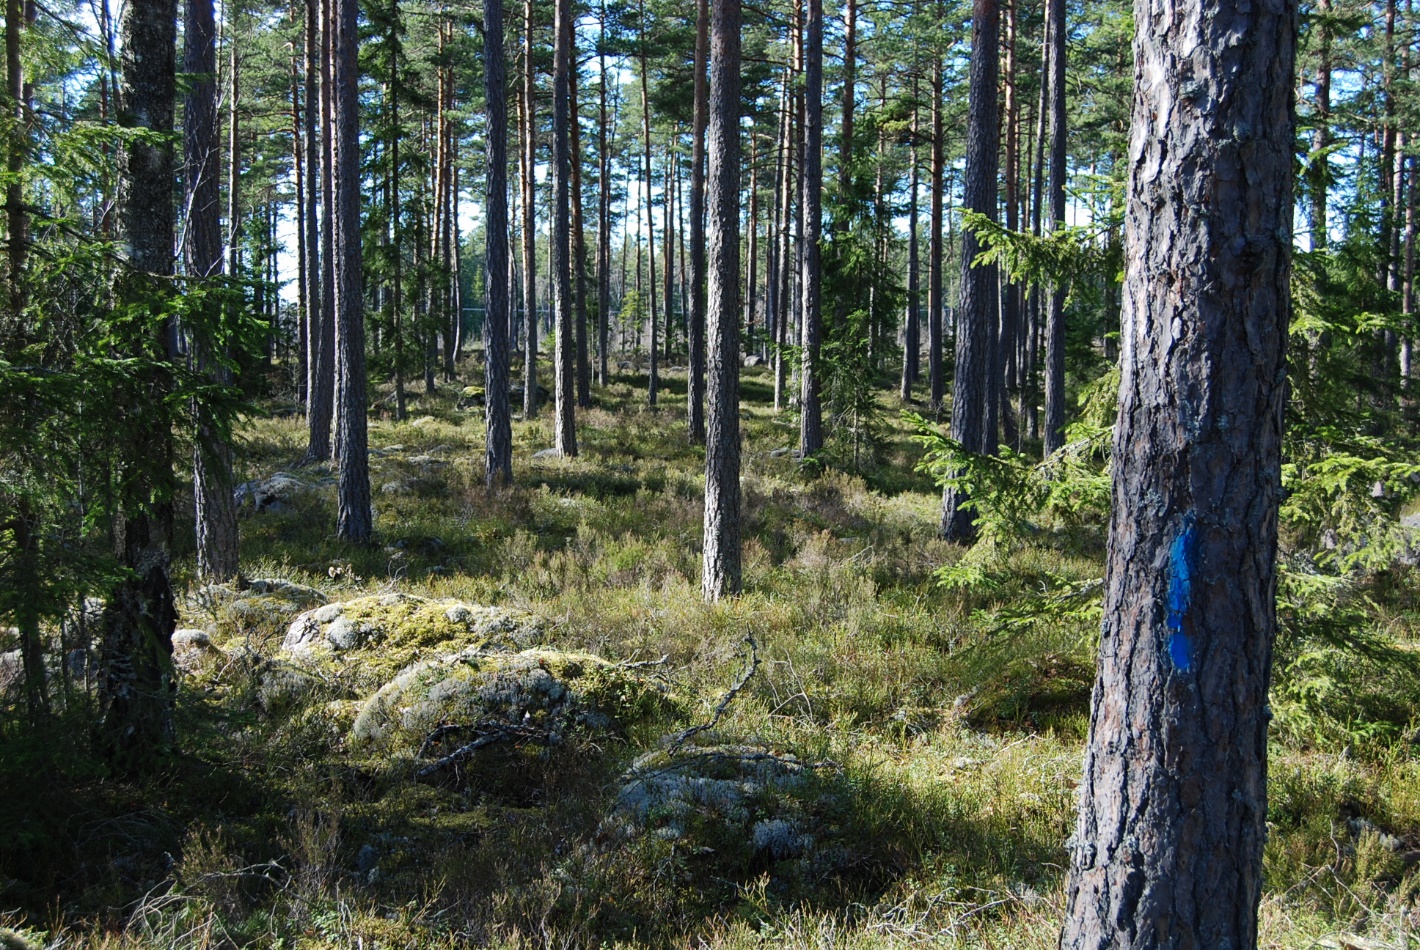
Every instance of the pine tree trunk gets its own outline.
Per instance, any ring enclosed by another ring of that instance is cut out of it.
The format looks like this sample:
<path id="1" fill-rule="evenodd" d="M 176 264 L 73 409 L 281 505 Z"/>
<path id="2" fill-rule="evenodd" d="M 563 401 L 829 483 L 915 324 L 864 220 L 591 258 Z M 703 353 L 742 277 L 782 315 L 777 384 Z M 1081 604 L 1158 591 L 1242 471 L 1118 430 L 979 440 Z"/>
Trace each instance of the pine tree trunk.
<path id="1" fill-rule="evenodd" d="M 306 280 L 308 303 L 307 328 L 307 417 L 308 441 L 306 460 L 311 462 L 327 460 L 330 455 L 330 428 L 333 393 L 333 331 L 326 302 L 330 292 L 328 283 L 323 280 L 323 266 L 328 250 L 322 247 L 319 225 L 320 203 L 329 179 L 322 176 L 320 123 L 318 117 L 321 107 L 319 52 L 320 20 L 317 0 L 305 0 L 304 59 L 305 84 L 304 147 L 308 181 L 300 225 L 306 233 Z"/>
<path id="2" fill-rule="evenodd" d="M 928 283 L 928 362 L 930 406 L 934 414 L 941 414 L 945 399 L 945 367 L 943 362 L 945 309 L 943 279 L 944 237 L 943 226 L 943 202 L 945 161 L 944 152 L 942 59 L 939 53 L 932 75 L 932 124 Z"/>
<path id="3" fill-rule="evenodd" d="M 1063 948 L 1256 948 L 1266 817 L 1267 692 L 1275 627 L 1276 547 L 1293 211 L 1292 192 L 1295 5 L 1211 5 L 1185 0 L 1168 11 L 1140 17 L 1135 26 L 1135 90 L 1128 183 L 1120 409 L 1114 438 L 1113 499 L 1100 656 L 1072 858 Z"/>
<path id="4" fill-rule="evenodd" d="M 642 103 L 642 120 L 645 198 L 645 221 L 647 240 L 648 281 L 650 300 L 647 349 L 649 358 L 648 405 L 654 408 L 657 404 L 659 384 L 658 373 L 658 311 L 652 183 L 652 146 L 649 103 L 648 44 L 648 23 L 643 0 L 640 1 L 641 38 L 639 55 Z"/>
<path id="5" fill-rule="evenodd" d="M 1313 123 L 1312 154 L 1306 173 L 1311 193 L 1311 249 L 1316 250 L 1324 249 L 1328 244 L 1327 221 L 1328 188 L 1330 179 L 1328 150 L 1330 146 L 1330 111 L 1332 68 L 1332 43 L 1331 0 L 1317 0 L 1315 12 L 1318 56 Z"/>
<path id="6" fill-rule="evenodd" d="M 778 201 L 777 264 L 774 317 L 774 412 L 781 412 L 785 405 L 788 357 L 786 351 L 789 340 L 788 327 L 792 305 L 790 297 L 791 277 L 793 271 L 791 233 L 794 184 L 794 107 L 795 101 L 792 67 L 785 70 L 780 146 L 782 167 Z"/>
<path id="7" fill-rule="evenodd" d="M 534 173 L 536 162 L 536 126 L 535 79 L 533 53 L 533 0 L 524 0 L 524 66 L 521 108 L 521 160 L 520 177 L 522 192 L 522 256 L 524 319 L 524 383 L 523 412 L 525 420 L 533 418 L 537 412 L 537 362 L 538 340 L 536 303 L 535 190 Z"/>
<path id="8" fill-rule="evenodd" d="M 216 71 L 216 27 L 212 0 L 185 0 L 184 72 L 193 78 L 186 96 L 184 112 L 185 203 L 188 211 L 184 256 L 187 275 L 199 281 L 222 275 L 219 172 Z M 231 445 L 220 436 L 204 409 L 199 406 L 193 465 L 197 560 L 199 577 L 220 583 L 236 576 L 238 569 L 238 533 L 233 488 Z M 210 339 L 221 318 L 220 307 L 207 306 L 202 318 L 209 326 L 198 326 L 192 340 L 192 363 L 218 386 L 232 384 L 224 354 L 213 353 Z"/>
<path id="9" fill-rule="evenodd" d="M 741 591 L 739 370 L 739 279 L 740 153 L 739 136 L 741 19 L 740 0 L 714 0 L 709 56 L 708 187 L 708 223 L 709 261 L 708 302 L 709 328 L 708 424 L 704 529 L 704 568 L 702 589 L 705 599 L 712 602 Z"/>
<path id="10" fill-rule="evenodd" d="M 338 449 L 337 534 L 342 540 L 359 544 L 370 543 L 373 531 L 368 461 L 364 315 L 360 223 L 360 160 L 358 90 L 358 0 L 332 0 L 333 86 L 335 198 L 335 329 L 337 366 L 335 399 Z"/>
<path id="11" fill-rule="evenodd" d="M 605 0 L 601 2 L 599 24 L 601 33 L 598 45 L 599 69 L 598 79 L 599 93 L 598 161 L 599 165 L 598 274 L 598 384 L 605 387 L 609 380 L 609 347 L 610 343 L 612 255 L 611 250 L 611 158 L 608 146 L 608 75 L 606 57 L 607 38 L 606 33 L 607 14 Z"/>
<path id="12" fill-rule="evenodd" d="M 586 243 L 584 226 L 585 210 L 583 203 L 583 174 L 579 104 L 577 55 L 574 49 L 571 55 L 572 65 L 569 78 L 569 101 L 571 132 L 571 190 L 573 286 L 576 333 L 577 405 L 583 408 L 591 408 L 591 367 L 588 336 Z"/>
<path id="13" fill-rule="evenodd" d="M 801 250 L 802 347 L 800 377 L 800 449 L 806 460 L 821 451 L 823 444 L 819 368 L 822 328 L 821 263 L 820 243 L 822 186 L 822 105 L 823 17 L 821 0 L 807 0 L 805 28 L 805 71 L 804 75 L 805 119 L 803 133 L 804 162 L 801 183 L 803 230 L 800 240 Z"/>
<path id="14" fill-rule="evenodd" d="M 1046 223 L 1046 231 L 1051 234 L 1063 225 L 1066 212 L 1066 102 L 1065 81 L 1067 60 L 1066 39 L 1066 0 L 1047 0 L 1047 40 L 1049 47 L 1049 115 L 1051 150 L 1049 191 L 1050 213 Z M 1064 408 L 1065 344 L 1064 311 L 1065 289 L 1061 281 L 1051 289 L 1045 332 L 1043 453 L 1046 458 L 1064 445 Z"/>
<path id="15" fill-rule="evenodd" d="M 696 444 L 704 444 L 706 437 L 704 400 L 706 395 L 706 223 L 706 141 L 709 107 L 707 73 L 709 52 L 710 11 L 709 0 L 696 0 L 696 32 L 694 59 L 691 174 L 689 199 L 690 257 L 690 294 L 687 408 L 689 439 Z"/>
<path id="16" fill-rule="evenodd" d="M 576 375 L 577 369 L 572 285 L 570 180 L 572 174 L 570 112 L 573 30 L 571 0 L 556 0 L 554 16 L 553 139 L 553 225 L 551 237 L 552 285 L 555 327 L 555 392 L 554 425 L 555 447 L 561 457 L 575 457 L 577 453 L 575 421 Z"/>
<path id="17" fill-rule="evenodd" d="M 962 229 L 962 259 L 950 435 L 968 451 L 984 455 L 994 447 L 988 427 L 989 405 L 993 391 L 993 328 L 998 318 L 998 279 L 995 266 L 972 266 L 982 248 L 973 231 Z M 975 0 L 967 148 L 963 196 L 964 208 L 997 220 L 996 190 L 998 133 L 997 90 L 999 18 L 997 0 Z M 944 493 L 941 533 L 947 540 L 969 540 L 975 537 L 974 513 L 963 505 L 968 495 L 959 487 L 948 487 Z"/>
<path id="18" fill-rule="evenodd" d="M 918 131 L 919 109 L 914 103 L 912 119 L 910 165 L 908 248 L 907 298 L 903 339 L 903 361 L 900 388 L 900 399 L 906 403 L 912 402 L 912 389 L 918 379 L 920 346 L 920 282 L 918 204 L 919 180 Z M 913 100 L 916 101 L 916 84 L 914 80 Z"/>
<path id="19" fill-rule="evenodd" d="M 175 746 L 172 635 L 178 618 L 169 573 L 173 522 L 174 454 L 167 398 L 172 370 L 163 368 L 173 357 L 173 323 L 161 319 L 158 330 L 130 341 L 131 355 L 145 360 L 134 381 L 133 403 L 117 407 L 122 423 L 137 437 L 126 462 L 114 533 L 119 563 L 128 572 L 114 587 L 104 607 L 98 741 L 101 752 L 118 774 L 147 774 Z M 119 220 L 125 260 L 116 290 L 121 301 L 156 318 L 168 311 L 169 279 L 173 273 L 175 217 L 173 201 L 174 155 L 166 137 L 172 133 L 175 104 L 177 0 L 126 4 L 121 23 L 121 86 L 117 119 L 121 128 L 144 131 L 148 136 L 124 138 L 119 154 Z"/>
<path id="20" fill-rule="evenodd" d="M 512 483 L 511 411 L 509 401 L 509 284 L 500 277 L 507 273 L 509 261 L 506 77 L 503 34 L 503 0 L 483 0 L 485 65 L 485 105 L 487 121 L 487 151 L 485 204 L 486 252 L 484 342 L 485 347 L 486 487 L 491 490 L 500 479 L 504 486 Z"/>

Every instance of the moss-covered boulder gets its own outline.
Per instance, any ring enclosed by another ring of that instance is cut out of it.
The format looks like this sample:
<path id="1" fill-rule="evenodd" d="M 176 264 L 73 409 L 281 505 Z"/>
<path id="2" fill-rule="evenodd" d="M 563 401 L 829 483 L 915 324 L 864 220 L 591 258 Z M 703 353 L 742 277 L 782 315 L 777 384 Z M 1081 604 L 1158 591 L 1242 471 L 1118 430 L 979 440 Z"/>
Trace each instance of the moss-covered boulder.
<path id="1" fill-rule="evenodd" d="M 510 654 L 489 653 L 474 648 L 415 664 L 397 675 L 363 704 L 351 728 L 349 744 L 353 750 L 394 760 L 415 760 L 426 776 L 449 766 L 473 773 L 506 793 L 537 780 L 535 775 L 519 771 L 532 763 L 556 758 L 559 749 L 581 747 L 580 738 L 624 736 L 639 723 L 656 722 L 677 708 L 663 688 L 632 670 L 590 655 L 542 649 Z"/>
<path id="2" fill-rule="evenodd" d="M 602 857 L 595 864 L 638 876 L 659 864 L 691 854 L 703 867 L 704 875 L 717 880 L 744 882 L 767 872 L 777 890 L 791 893 L 841 864 L 846 853 L 841 843 L 841 772 L 832 762 L 807 762 L 792 753 L 765 745 L 709 742 L 675 749 L 667 747 L 642 755 L 622 776 L 617 796 L 600 834 Z"/>
<path id="3" fill-rule="evenodd" d="M 490 652 L 511 652 L 531 646 L 543 638 L 542 624 L 536 616 L 519 610 L 469 604 L 452 600 L 439 601 L 393 593 L 328 604 L 302 613 L 290 623 L 281 645 L 282 651 L 298 662 L 342 668 L 359 679 L 352 687 L 365 691 L 381 686 L 402 669 L 429 658 L 468 649 Z"/>
<path id="4" fill-rule="evenodd" d="M 301 612 L 327 603 L 327 596 L 317 588 L 279 579 L 257 578 L 240 585 L 234 584 L 213 584 L 202 587 L 188 606 L 188 614 L 206 621 L 214 643 L 221 645 L 238 638 L 262 649 L 274 648 L 273 638 L 279 636 L 292 617 Z"/>

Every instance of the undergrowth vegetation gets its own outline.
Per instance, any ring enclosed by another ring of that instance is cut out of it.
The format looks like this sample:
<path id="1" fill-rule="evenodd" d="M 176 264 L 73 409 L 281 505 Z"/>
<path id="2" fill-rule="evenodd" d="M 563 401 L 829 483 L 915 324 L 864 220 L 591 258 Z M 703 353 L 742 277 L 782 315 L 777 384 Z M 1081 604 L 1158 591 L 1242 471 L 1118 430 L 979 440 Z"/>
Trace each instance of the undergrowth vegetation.
<path id="1" fill-rule="evenodd" d="M 11 694 L 0 722 L 0 928 L 4 946 L 185 947 L 666 946 L 755 947 L 1055 946 L 1094 662 L 1108 509 L 1109 410 L 1117 377 L 1091 387 L 1067 449 L 1042 467 L 1017 454 L 977 460 L 958 452 L 923 418 L 896 419 L 886 399 L 876 415 L 873 462 L 856 474 L 803 472 L 793 458 L 795 417 L 772 413 L 766 379 L 749 370 L 745 387 L 745 595 L 715 607 L 701 602 L 699 576 L 703 453 L 684 436 L 684 378 L 669 378 L 660 412 L 643 407 L 641 377 L 619 376 L 579 418 L 580 458 L 535 457 L 552 441 L 548 416 L 514 425 L 515 488 L 484 491 L 481 411 L 457 409 L 458 386 L 411 400 L 409 422 L 374 421 L 370 430 L 378 544 L 358 549 L 335 543 L 329 470 L 294 467 L 304 448 L 304 425 L 294 415 L 251 416 L 240 426 L 242 480 L 291 475 L 280 504 L 242 519 L 244 576 L 282 582 L 223 592 L 184 581 L 179 705 L 182 753 L 161 778 L 141 786 L 110 780 L 87 752 L 91 693 L 82 610 L 50 634 L 79 650 L 53 671 L 62 700 L 50 729 L 30 730 Z M 1396 947 L 1420 925 L 1420 680 L 1415 661 L 1420 581 L 1400 519 L 1420 471 L 1404 458 L 1293 451 L 1287 477 L 1263 945 L 1301 948 L 1340 930 Z M 969 550 L 936 540 L 940 476 L 963 479 L 976 504 L 983 541 Z"/>

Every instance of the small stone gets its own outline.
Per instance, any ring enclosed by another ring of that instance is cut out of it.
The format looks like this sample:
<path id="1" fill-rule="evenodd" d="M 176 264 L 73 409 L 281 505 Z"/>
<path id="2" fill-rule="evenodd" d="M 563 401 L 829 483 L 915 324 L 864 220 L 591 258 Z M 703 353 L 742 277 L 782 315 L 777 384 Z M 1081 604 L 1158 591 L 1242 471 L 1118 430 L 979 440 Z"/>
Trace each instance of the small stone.
<path id="1" fill-rule="evenodd" d="M 433 416 L 423 416 L 414 420 L 409 424 L 413 427 L 421 427 L 429 425 L 436 421 Z"/>
<path id="2" fill-rule="evenodd" d="M 313 616 L 316 621 L 322 624 L 328 624 L 341 617 L 344 611 L 344 607 L 343 603 L 332 603 L 319 608 L 314 611 Z"/>
<path id="3" fill-rule="evenodd" d="M 356 867 L 359 873 L 367 875 L 378 867 L 378 853 L 374 847 L 367 843 L 360 848 L 356 860 Z"/>
<path id="4" fill-rule="evenodd" d="M 561 455 L 556 448 L 547 448 L 533 453 L 532 459 L 542 459 L 557 458 Z"/>
<path id="5" fill-rule="evenodd" d="M 447 609 L 445 612 L 447 619 L 455 623 L 469 623 L 473 618 L 473 613 L 466 604 L 455 604 Z"/>

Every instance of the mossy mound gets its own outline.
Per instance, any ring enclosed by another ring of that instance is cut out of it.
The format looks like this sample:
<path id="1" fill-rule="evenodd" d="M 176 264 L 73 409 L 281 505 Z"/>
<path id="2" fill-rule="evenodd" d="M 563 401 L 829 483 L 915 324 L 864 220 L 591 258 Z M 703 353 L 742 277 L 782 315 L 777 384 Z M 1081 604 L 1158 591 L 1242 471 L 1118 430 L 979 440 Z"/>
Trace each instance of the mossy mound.
<path id="1" fill-rule="evenodd" d="M 579 746 L 581 737 L 625 735 L 632 726 L 675 713 L 675 703 L 660 686 L 634 672 L 595 656 L 549 650 L 530 650 L 515 654 L 486 653 L 474 648 L 419 663 L 401 672 L 363 704 L 350 731 L 351 749 L 396 760 L 414 759 L 424 774 L 474 772 L 488 785 L 508 793 L 535 778 L 523 767 L 555 758 L 557 749 Z M 477 757 L 478 769 L 463 769 Z"/>
<path id="2" fill-rule="evenodd" d="M 283 580 L 257 578 L 240 587 L 234 584 L 212 584 L 201 588 L 196 595 L 195 611 L 212 618 L 211 627 L 215 642 L 220 645 L 237 638 L 253 641 L 260 648 L 276 637 L 293 616 L 301 612 L 327 603 L 327 596 L 316 588 Z"/>
<path id="3" fill-rule="evenodd" d="M 333 603 L 303 613 L 290 623 L 281 645 L 283 651 L 300 663 L 335 667 L 353 680 L 349 685 L 360 695 L 389 681 L 398 671 L 433 656 L 469 649 L 487 652 L 510 652 L 528 647 L 543 638 L 541 620 L 523 611 L 468 604 L 453 600 L 437 601 L 401 594 L 386 594 Z"/>

